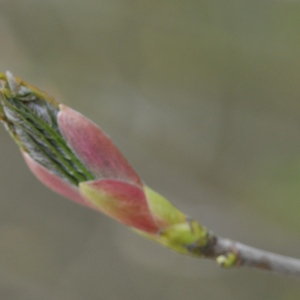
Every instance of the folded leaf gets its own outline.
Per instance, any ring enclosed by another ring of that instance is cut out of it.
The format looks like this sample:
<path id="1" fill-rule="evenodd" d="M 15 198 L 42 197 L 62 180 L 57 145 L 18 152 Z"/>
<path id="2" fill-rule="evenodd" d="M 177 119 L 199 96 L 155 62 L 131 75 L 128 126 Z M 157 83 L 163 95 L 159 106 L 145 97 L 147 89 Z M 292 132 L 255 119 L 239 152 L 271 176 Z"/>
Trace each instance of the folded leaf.
<path id="1" fill-rule="evenodd" d="M 60 131 L 66 139 L 70 147 L 76 154 L 88 169 L 98 178 L 112 178 L 126 181 L 141 185 L 141 181 L 139 177 L 129 164 L 125 158 L 98 126 L 81 114 L 66 106 L 60 105 L 60 110 L 58 114 L 58 123 Z"/>
<path id="2" fill-rule="evenodd" d="M 24 158 L 27 165 L 32 172 L 42 183 L 55 192 L 64 196 L 67 198 L 72 200 L 79 204 L 93 208 L 95 208 L 91 202 L 85 200 L 80 194 L 77 188 L 70 184 L 66 181 L 62 179 L 55 174 L 48 170 L 43 166 L 31 158 L 31 157 L 28 153 L 23 151 L 22 154 Z"/>
<path id="3" fill-rule="evenodd" d="M 79 183 L 79 190 L 84 198 L 89 201 L 104 213 L 124 224 L 149 233 L 156 233 L 159 229 L 152 216 L 143 190 L 139 186 L 133 185 L 123 181 L 111 179 L 105 179 L 101 180 L 97 180 Z"/>

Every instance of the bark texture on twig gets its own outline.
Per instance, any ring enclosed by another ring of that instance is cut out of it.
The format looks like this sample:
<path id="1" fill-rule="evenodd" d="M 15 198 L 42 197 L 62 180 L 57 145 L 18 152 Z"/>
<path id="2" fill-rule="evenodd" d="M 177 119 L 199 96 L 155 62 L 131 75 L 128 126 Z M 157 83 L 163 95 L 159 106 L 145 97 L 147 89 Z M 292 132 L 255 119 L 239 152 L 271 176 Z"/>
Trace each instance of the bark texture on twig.
<path id="1" fill-rule="evenodd" d="M 259 249 L 234 241 L 218 236 L 212 233 L 209 233 L 209 241 L 205 248 L 198 249 L 194 248 L 192 251 L 196 254 L 198 251 L 208 258 L 214 259 L 222 266 L 228 267 L 235 266 L 244 266 L 266 270 L 285 275 L 300 277 L 300 259 L 293 258 L 277 254 L 267 251 Z M 228 263 L 227 258 L 231 260 L 230 264 L 226 265 Z"/>

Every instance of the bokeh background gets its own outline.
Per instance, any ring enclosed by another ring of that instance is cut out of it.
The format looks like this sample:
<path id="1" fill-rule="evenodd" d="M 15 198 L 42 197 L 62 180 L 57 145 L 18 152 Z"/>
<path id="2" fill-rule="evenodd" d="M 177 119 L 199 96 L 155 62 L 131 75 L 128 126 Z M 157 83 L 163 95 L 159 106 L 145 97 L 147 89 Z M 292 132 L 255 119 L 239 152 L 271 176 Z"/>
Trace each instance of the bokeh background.
<path id="1" fill-rule="evenodd" d="M 81 1 L 61 0 L 0 0 L 0 70 L 8 70 L 46 91 L 60 101 L 80 111 L 99 124 L 112 138 L 146 182 L 171 200 L 184 211 L 221 235 L 258 247 L 300 258 L 300 1 L 265 1 L 181 0 L 158 1 L 118 0 Z M 32 176 L 23 162 L 18 150 L 2 127 L 0 134 L 0 298 L 8 300 L 27 299 L 63 300 L 100 299 L 190 299 L 259 299 L 288 300 L 299 299 L 300 289 L 299 281 L 253 270 L 221 270 L 213 262 L 180 256 L 139 237 L 106 217 L 78 206 L 49 191 Z"/>

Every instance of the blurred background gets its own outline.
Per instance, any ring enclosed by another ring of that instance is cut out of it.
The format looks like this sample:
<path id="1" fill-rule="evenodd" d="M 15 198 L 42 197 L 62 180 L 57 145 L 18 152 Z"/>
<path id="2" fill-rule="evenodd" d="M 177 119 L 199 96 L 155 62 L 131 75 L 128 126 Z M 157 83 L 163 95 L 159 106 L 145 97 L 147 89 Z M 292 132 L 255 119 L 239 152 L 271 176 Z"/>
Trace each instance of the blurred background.
<path id="1" fill-rule="evenodd" d="M 80 111 L 100 125 L 111 137 L 148 185 L 163 194 L 181 209 L 221 235 L 258 247 L 300 258 L 300 1 L 265 1 L 180 0 L 158 1 L 116 0 L 82 1 L 60 0 L 0 0 L 0 70 L 8 70 L 46 91 L 60 101 Z M 181 256 L 143 239 L 106 217 L 78 206 L 49 191 L 36 180 L 26 167 L 17 148 L 4 130 L 0 127 L 0 298 L 8 300 L 27 299 L 65 300 L 96 299 L 246 299 L 299 299 L 299 281 L 253 270 L 221 270 L 213 262 Z"/>

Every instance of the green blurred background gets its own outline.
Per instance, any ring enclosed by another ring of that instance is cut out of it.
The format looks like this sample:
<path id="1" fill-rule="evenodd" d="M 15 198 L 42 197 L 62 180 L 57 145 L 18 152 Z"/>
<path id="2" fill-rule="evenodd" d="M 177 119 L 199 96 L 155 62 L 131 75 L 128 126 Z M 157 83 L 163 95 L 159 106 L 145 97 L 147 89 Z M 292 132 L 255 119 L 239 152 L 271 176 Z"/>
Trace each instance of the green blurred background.
<path id="1" fill-rule="evenodd" d="M 82 1 L 60 0 L 0 0 L 0 70 L 8 70 L 46 91 L 60 101 L 80 111 L 100 125 L 112 138 L 146 182 L 171 200 L 181 209 L 221 235 L 262 248 L 300 258 L 300 1 L 265 1 L 180 0 L 158 1 L 116 0 Z M 299 281 L 253 270 L 221 270 L 213 262 L 180 256 L 135 235 L 127 229 L 101 215 L 78 206 L 49 191 L 32 176 L 23 162 L 18 150 L 5 131 L 0 128 L 0 161 L 0 299 L 26 299 L 76 300 L 87 299 L 173 299 L 261 299 L 286 300 L 299 299 L 300 289 Z"/>

